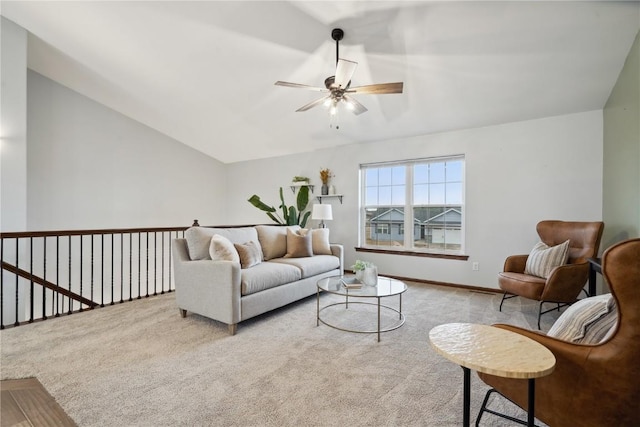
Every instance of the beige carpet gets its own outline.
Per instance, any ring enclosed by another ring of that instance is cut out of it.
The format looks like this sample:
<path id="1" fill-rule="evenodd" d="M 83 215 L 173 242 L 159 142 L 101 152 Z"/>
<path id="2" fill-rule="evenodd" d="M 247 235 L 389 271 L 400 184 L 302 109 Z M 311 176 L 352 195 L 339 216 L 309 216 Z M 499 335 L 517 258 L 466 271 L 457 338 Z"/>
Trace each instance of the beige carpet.
<path id="1" fill-rule="evenodd" d="M 380 344 L 373 335 L 348 333 L 316 324 L 316 301 L 313 297 L 240 324 L 236 336 L 228 336 L 226 326 L 196 315 L 180 318 L 172 293 L 1 331 L 1 379 L 37 377 L 67 413 L 82 426 L 459 426 L 462 418 L 462 369 L 434 353 L 428 341 L 429 330 L 436 325 L 449 322 L 508 323 L 536 329 L 536 304 L 517 298 L 506 301 L 502 313 L 497 311 L 501 296 L 434 286 L 411 284 L 402 301 L 407 323 L 399 329 L 382 335 Z M 473 374 L 472 379 L 472 419 L 476 415 L 487 387 Z M 497 398 L 493 406 L 520 416 L 522 411 Z M 500 426 L 509 424 L 490 415 L 485 415 L 482 425 Z M 543 316 L 543 330 L 548 330 L 559 313 Z M 332 301 L 333 295 L 321 295 L 322 304 Z M 345 321 L 357 323 L 361 317 L 353 315 Z M 326 313 L 336 319 L 339 313 Z"/>

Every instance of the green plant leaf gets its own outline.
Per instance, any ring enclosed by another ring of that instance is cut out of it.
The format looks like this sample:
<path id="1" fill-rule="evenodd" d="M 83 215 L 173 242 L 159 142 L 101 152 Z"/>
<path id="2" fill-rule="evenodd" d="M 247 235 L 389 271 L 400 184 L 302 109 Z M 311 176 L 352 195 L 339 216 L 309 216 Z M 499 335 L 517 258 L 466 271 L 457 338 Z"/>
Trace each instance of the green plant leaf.
<path id="1" fill-rule="evenodd" d="M 290 225 L 296 225 L 298 222 L 297 212 L 295 208 L 296 207 L 291 206 L 290 208 L 289 206 L 289 211 L 287 224 Z"/>
<path id="2" fill-rule="evenodd" d="M 299 225 L 303 228 L 305 228 L 307 222 L 309 217 L 311 214 L 311 212 L 307 211 L 303 216 L 301 221 Z"/>
<path id="3" fill-rule="evenodd" d="M 275 212 L 276 210 L 274 207 L 266 205 L 266 204 L 262 202 L 259 196 L 255 195 L 252 195 L 248 200 L 252 205 L 261 210 L 267 212 Z"/>
<path id="4" fill-rule="evenodd" d="M 305 186 L 304 187 L 300 187 L 297 197 L 297 207 L 299 212 L 302 213 L 307 207 L 309 200 L 309 188 Z"/>

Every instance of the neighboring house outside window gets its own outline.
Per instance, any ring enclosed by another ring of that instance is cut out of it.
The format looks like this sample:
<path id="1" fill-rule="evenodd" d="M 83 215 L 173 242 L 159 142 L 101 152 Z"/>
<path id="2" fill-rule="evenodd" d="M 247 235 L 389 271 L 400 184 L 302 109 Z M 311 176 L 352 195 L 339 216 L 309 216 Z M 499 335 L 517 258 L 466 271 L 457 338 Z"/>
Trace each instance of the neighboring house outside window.
<path id="1" fill-rule="evenodd" d="M 443 158 L 418 159 L 407 161 L 361 165 L 361 247 L 406 250 L 412 251 L 462 253 L 464 249 L 463 223 L 464 219 L 464 156 L 454 156 Z M 412 229 L 411 233 L 404 232 Z"/>

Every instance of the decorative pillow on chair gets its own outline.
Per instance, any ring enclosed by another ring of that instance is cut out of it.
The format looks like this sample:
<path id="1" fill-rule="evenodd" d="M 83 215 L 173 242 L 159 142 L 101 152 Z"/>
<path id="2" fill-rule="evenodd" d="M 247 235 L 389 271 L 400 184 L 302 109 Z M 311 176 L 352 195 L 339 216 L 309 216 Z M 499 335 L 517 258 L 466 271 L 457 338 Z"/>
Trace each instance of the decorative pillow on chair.
<path id="1" fill-rule="evenodd" d="M 570 306 L 556 321 L 549 331 L 547 335 L 569 342 L 585 344 L 596 344 L 608 338 L 617 321 L 617 308 L 614 299 L 610 293 L 582 299 Z"/>
<path id="2" fill-rule="evenodd" d="M 238 253 L 233 244 L 230 240 L 220 235 L 214 235 L 211 239 L 209 250 L 210 255 L 212 260 L 223 260 L 237 262 L 239 263 L 240 261 Z"/>
<path id="3" fill-rule="evenodd" d="M 295 230 L 287 229 L 287 252 L 285 256 L 287 258 L 291 258 L 308 257 L 313 256 L 312 241 L 312 234 L 308 233 L 302 233 L 301 230 Z"/>
<path id="4" fill-rule="evenodd" d="M 301 229 L 299 234 L 304 235 L 311 234 L 312 238 L 312 247 L 313 255 L 332 255 L 329 239 L 329 228 L 310 229 Z"/>
<path id="5" fill-rule="evenodd" d="M 242 270 L 243 269 L 249 268 L 261 263 L 263 257 L 261 249 L 255 242 L 251 241 L 244 244 L 233 244 L 238 253 Z"/>
<path id="6" fill-rule="evenodd" d="M 556 267 L 566 264 L 568 257 L 569 239 L 563 243 L 549 248 L 543 241 L 536 244 L 530 253 L 527 259 L 524 273 L 544 278 L 548 278 L 552 270 Z"/>

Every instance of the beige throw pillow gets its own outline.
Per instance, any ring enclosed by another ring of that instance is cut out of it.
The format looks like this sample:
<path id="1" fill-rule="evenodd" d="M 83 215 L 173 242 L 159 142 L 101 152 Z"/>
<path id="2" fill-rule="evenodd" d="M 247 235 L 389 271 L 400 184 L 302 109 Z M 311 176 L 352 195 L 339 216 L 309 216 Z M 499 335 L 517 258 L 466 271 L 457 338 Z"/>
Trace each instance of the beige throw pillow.
<path id="1" fill-rule="evenodd" d="M 220 260 L 231 261 L 235 262 L 240 263 L 240 259 L 238 253 L 233 244 L 230 240 L 220 235 L 214 235 L 211 239 L 209 250 L 209 253 L 212 260 Z"/>
<path id="2" fill-rule="evenodd" d="M 243 269 L 246 269 L 256 265 L 260 264 L 262 260 L 262 252 L 259 246 L 255 242 L 251 241 L 243 244 L 233 244 L 238 253 L 242 270 Z"/>
<path id="3" fill-rule="evenodd" d="M 300 230 L 300 234 L 305 235 L 310 233 L 312 236 L 312 247 L 313 255 L 332 255 L 329 239 L 329 228 L 321 228 L 319 229 L 311 229 L 313 230 L 304 229 Z"/>
<path id="4" fill-rule="evenodd" d="M 558 266 L 566 264 L 568 257 L 569 239 L 563 243 L 552 247 L 547 246 L 545 243 L 541 242 L 535 245 L 527 259 L 524 273 L 544 278 L 548 278 L 554 268 Z"/>
<path id="5" fill-rule="evenodd" d="M 283 227 L 285 226 L 263 225 L 258 225 L 256 228 L 263 255 L 265 261 L 276 258 L 280 258 L 286 255 L 287 249 L 287 229 L 296 230 L 301 229 L 298 225 Z"/>
<path id="6" fill-rule="evenodd" d="M 308 257 L 313 256 L 312 241 L 312 235 L 307 233 L 304 235 L 300 232 L 303 230 L 298 230 L 294 231 L 290 229 L 287 229 L 287 252 L 285 256 L 287 258 L 291 258 Z"/>

